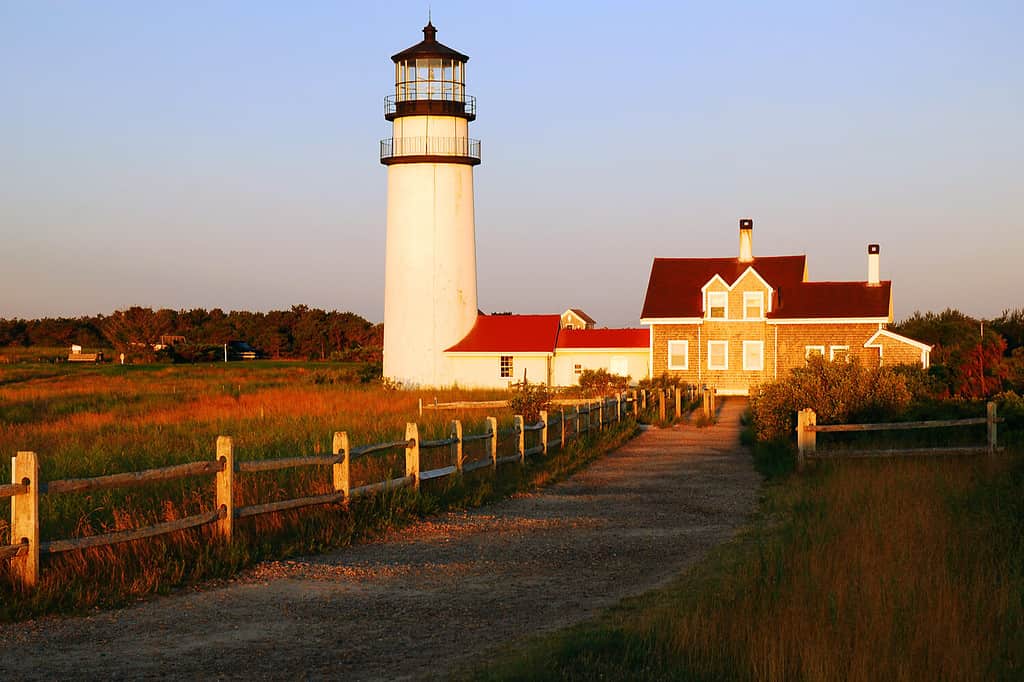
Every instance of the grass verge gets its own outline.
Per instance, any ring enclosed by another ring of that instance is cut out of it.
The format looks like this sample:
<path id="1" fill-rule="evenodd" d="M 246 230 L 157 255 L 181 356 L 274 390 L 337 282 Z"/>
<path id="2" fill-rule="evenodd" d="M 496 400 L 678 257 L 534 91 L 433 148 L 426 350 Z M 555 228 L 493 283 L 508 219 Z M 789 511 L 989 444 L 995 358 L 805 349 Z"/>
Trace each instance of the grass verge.
<path id="1" fill-rule="evenodd" d="M 947 460 L 835 462 L 801 477 L 781 477 L 766 485 L 758 515 L 749 527 L 668 586 L 625 601 L 593 621 L 552 634 L 542 635 L 503 653 L 491 664 L 460 673 L 466 679 L 507 680 L 763 680 L 796 679 L 823 680 L 1020 679 L 1024 671 L 1024 457 L 1019 450 L 993 463 L 984 458 Z"/>

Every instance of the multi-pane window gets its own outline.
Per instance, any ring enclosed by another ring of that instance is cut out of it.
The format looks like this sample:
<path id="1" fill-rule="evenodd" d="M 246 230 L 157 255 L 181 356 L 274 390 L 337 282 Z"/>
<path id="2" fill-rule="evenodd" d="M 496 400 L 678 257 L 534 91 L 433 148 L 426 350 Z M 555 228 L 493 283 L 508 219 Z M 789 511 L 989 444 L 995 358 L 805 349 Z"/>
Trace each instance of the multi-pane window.
<path id="1" fill-rule="evenodd" d="M 824 358 L 825 356 L 825 345 L 809 345 L 805 347 L 805 359 L 810 359 L 816 356 Z"/>
<path id="2" fill-rule="evenodd" d="M 850 360 L 849 345 L 834 345 L 830 347 L 830 351 L 829 360 L 835 362 L 837 361 L 842 362 L 846 362 Z"/>
<path id="3" fill-rule="evenodd" d="M 743 341 L 743 369 L 747 371 L 760 371 L 764 369 L 764 341 Z"/>
<path id="4" fill-rule="evenodd" d="M 512 378 L 514 369 L 513 364 L 513 356 L 500 356 L 500 378 Z"/>
<path id="5" fill-rule="evenodd" d="M 688 370 L 688 341 L 684 340 L 673 340 L 668 342 L 668 369 L 673 370 Z"/>
<path id="6" fill-rule="evenodd" d="M 743 294 L 744 314 L 744 319 L 760 319 L 764 317 L 764 292 L 746 292 Z"/>
<path id="7" fill-rule="evenodd" d="M 708 370 L 728 370 L 728 341 L 708 341 Z"/>
<path id="8" fill-rule="evenodd" d="M 581 375 L 582 373 L 582 365 L 578 363 L 574 364 L 574 374 L 577 375 Z"/>
<path id="9" fill-rule="evenodd" d="M 713 319 L 725 319 L 727 315 L 728 292 L 708 292 L 707 297 L 707 317 Z"/>

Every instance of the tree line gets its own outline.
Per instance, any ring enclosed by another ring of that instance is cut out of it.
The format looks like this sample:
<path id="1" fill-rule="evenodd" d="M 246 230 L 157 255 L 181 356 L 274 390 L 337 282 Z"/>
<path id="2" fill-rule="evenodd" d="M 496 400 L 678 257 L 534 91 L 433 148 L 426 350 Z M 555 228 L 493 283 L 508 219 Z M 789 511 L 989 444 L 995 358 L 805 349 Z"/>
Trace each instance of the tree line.
<path id="1" fill-rule="evenodd" d="M 199 308 L 188 310 L 157 309 L 135 306 L 106 315 L 32 319 L 0 319 L 0 347 L 69 347 L 74 343 L 86 349 L 112 348 L 136 359 L 150 359 L 161 354 L 173 359 L 198 360 L 212 354 L 209 349 L 234 341 L 243 341 L 263 351 L 267 357 L 380 362 L 382 349 L 383 327 L 351 312 L 328 311 L 296 304 L 291 309 L 262 312 L 210 310 Z M 185 337 L 185 343 L 176 342 L 173 348 L 158 350 L 153 349 L 169 336 Z"/>
<path id="2" fill-rule="evenodd" d="M 949 397 L 986 398 L 1006 389 L 1024 393 L 1024 309 L 1007 310 L 999 317 L 987 320 L 969 316 L 956 309 L 947 309 L 939 313 L 915 313 L 908 318 L 890 327 L 895 332 L 932 345 L 931 364 L 928 373 L 935 393 Z"/>

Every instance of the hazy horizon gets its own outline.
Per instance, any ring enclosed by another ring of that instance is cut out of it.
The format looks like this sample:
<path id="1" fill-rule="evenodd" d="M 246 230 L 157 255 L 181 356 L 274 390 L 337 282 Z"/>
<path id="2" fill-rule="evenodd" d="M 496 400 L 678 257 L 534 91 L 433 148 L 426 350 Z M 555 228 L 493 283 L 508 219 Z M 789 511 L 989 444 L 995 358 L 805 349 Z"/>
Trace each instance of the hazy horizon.
<path id="1" fill-rule="evenodd" d="M 728 3 L 706 6 L 530 3 L 499 7 L 452 1 L 432 4 L 439 41 L 470 55 L 466 90 L 479 101 L 470 136 L 481 139 L 483 162 L 475 171 L 479 301 L 482 310 L 539 313 L 582 307 L 603 326 L 637 326 L 652 258 L 736 255 L 739 217 L 754 218 L 754 256 L 806 253 L 811 280 L 864 280 L 867 243 L 880 242 L 882 278 L 892 280 L 896 318 L 951 307 L 982 318 L 1024 305 L 1019 257 L 1024 251 L 1020 159 L 1024 150 L 1024 48 L 1017 36 L 1024 12 L 1018 3 L 920 5 L 783 3 L 765 7 Z M 420 40 L 427 7 L 409 2 L 272 4 L 247 2 L 138 4 L 122 1 L 73 4 L 41 1 L 0 3 L 0 84 L 9 101 L 0 111 L 0 293 L 0 318 L 107 314 L 130 306 L 265 311 L 301 304 L 382 319 L 386 170 L 378 163 L 377 140 L 390 136 L 381 101 L 393 88 L 392 54 Z"/>

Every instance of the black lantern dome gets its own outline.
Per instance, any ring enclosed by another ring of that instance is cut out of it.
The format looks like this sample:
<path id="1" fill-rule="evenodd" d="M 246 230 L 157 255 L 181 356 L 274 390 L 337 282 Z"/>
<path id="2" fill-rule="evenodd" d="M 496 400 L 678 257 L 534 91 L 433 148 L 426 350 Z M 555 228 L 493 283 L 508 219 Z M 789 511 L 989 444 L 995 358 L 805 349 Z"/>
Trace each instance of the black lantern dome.
<path id="1" fill-rule="evenodd" d="M 475 98 L 465 94 L 465 66 L 470 57 L 436 41 L 436 28 L 429 22 L 423 29 L 424 40 L 390 57 L 395 64 L 395 93 L 385 98 L 385 118 L 390 121 L 402 116 L 415 115 L 438 115 L 457 116 L 471 120 L 475 120 Z"/>

